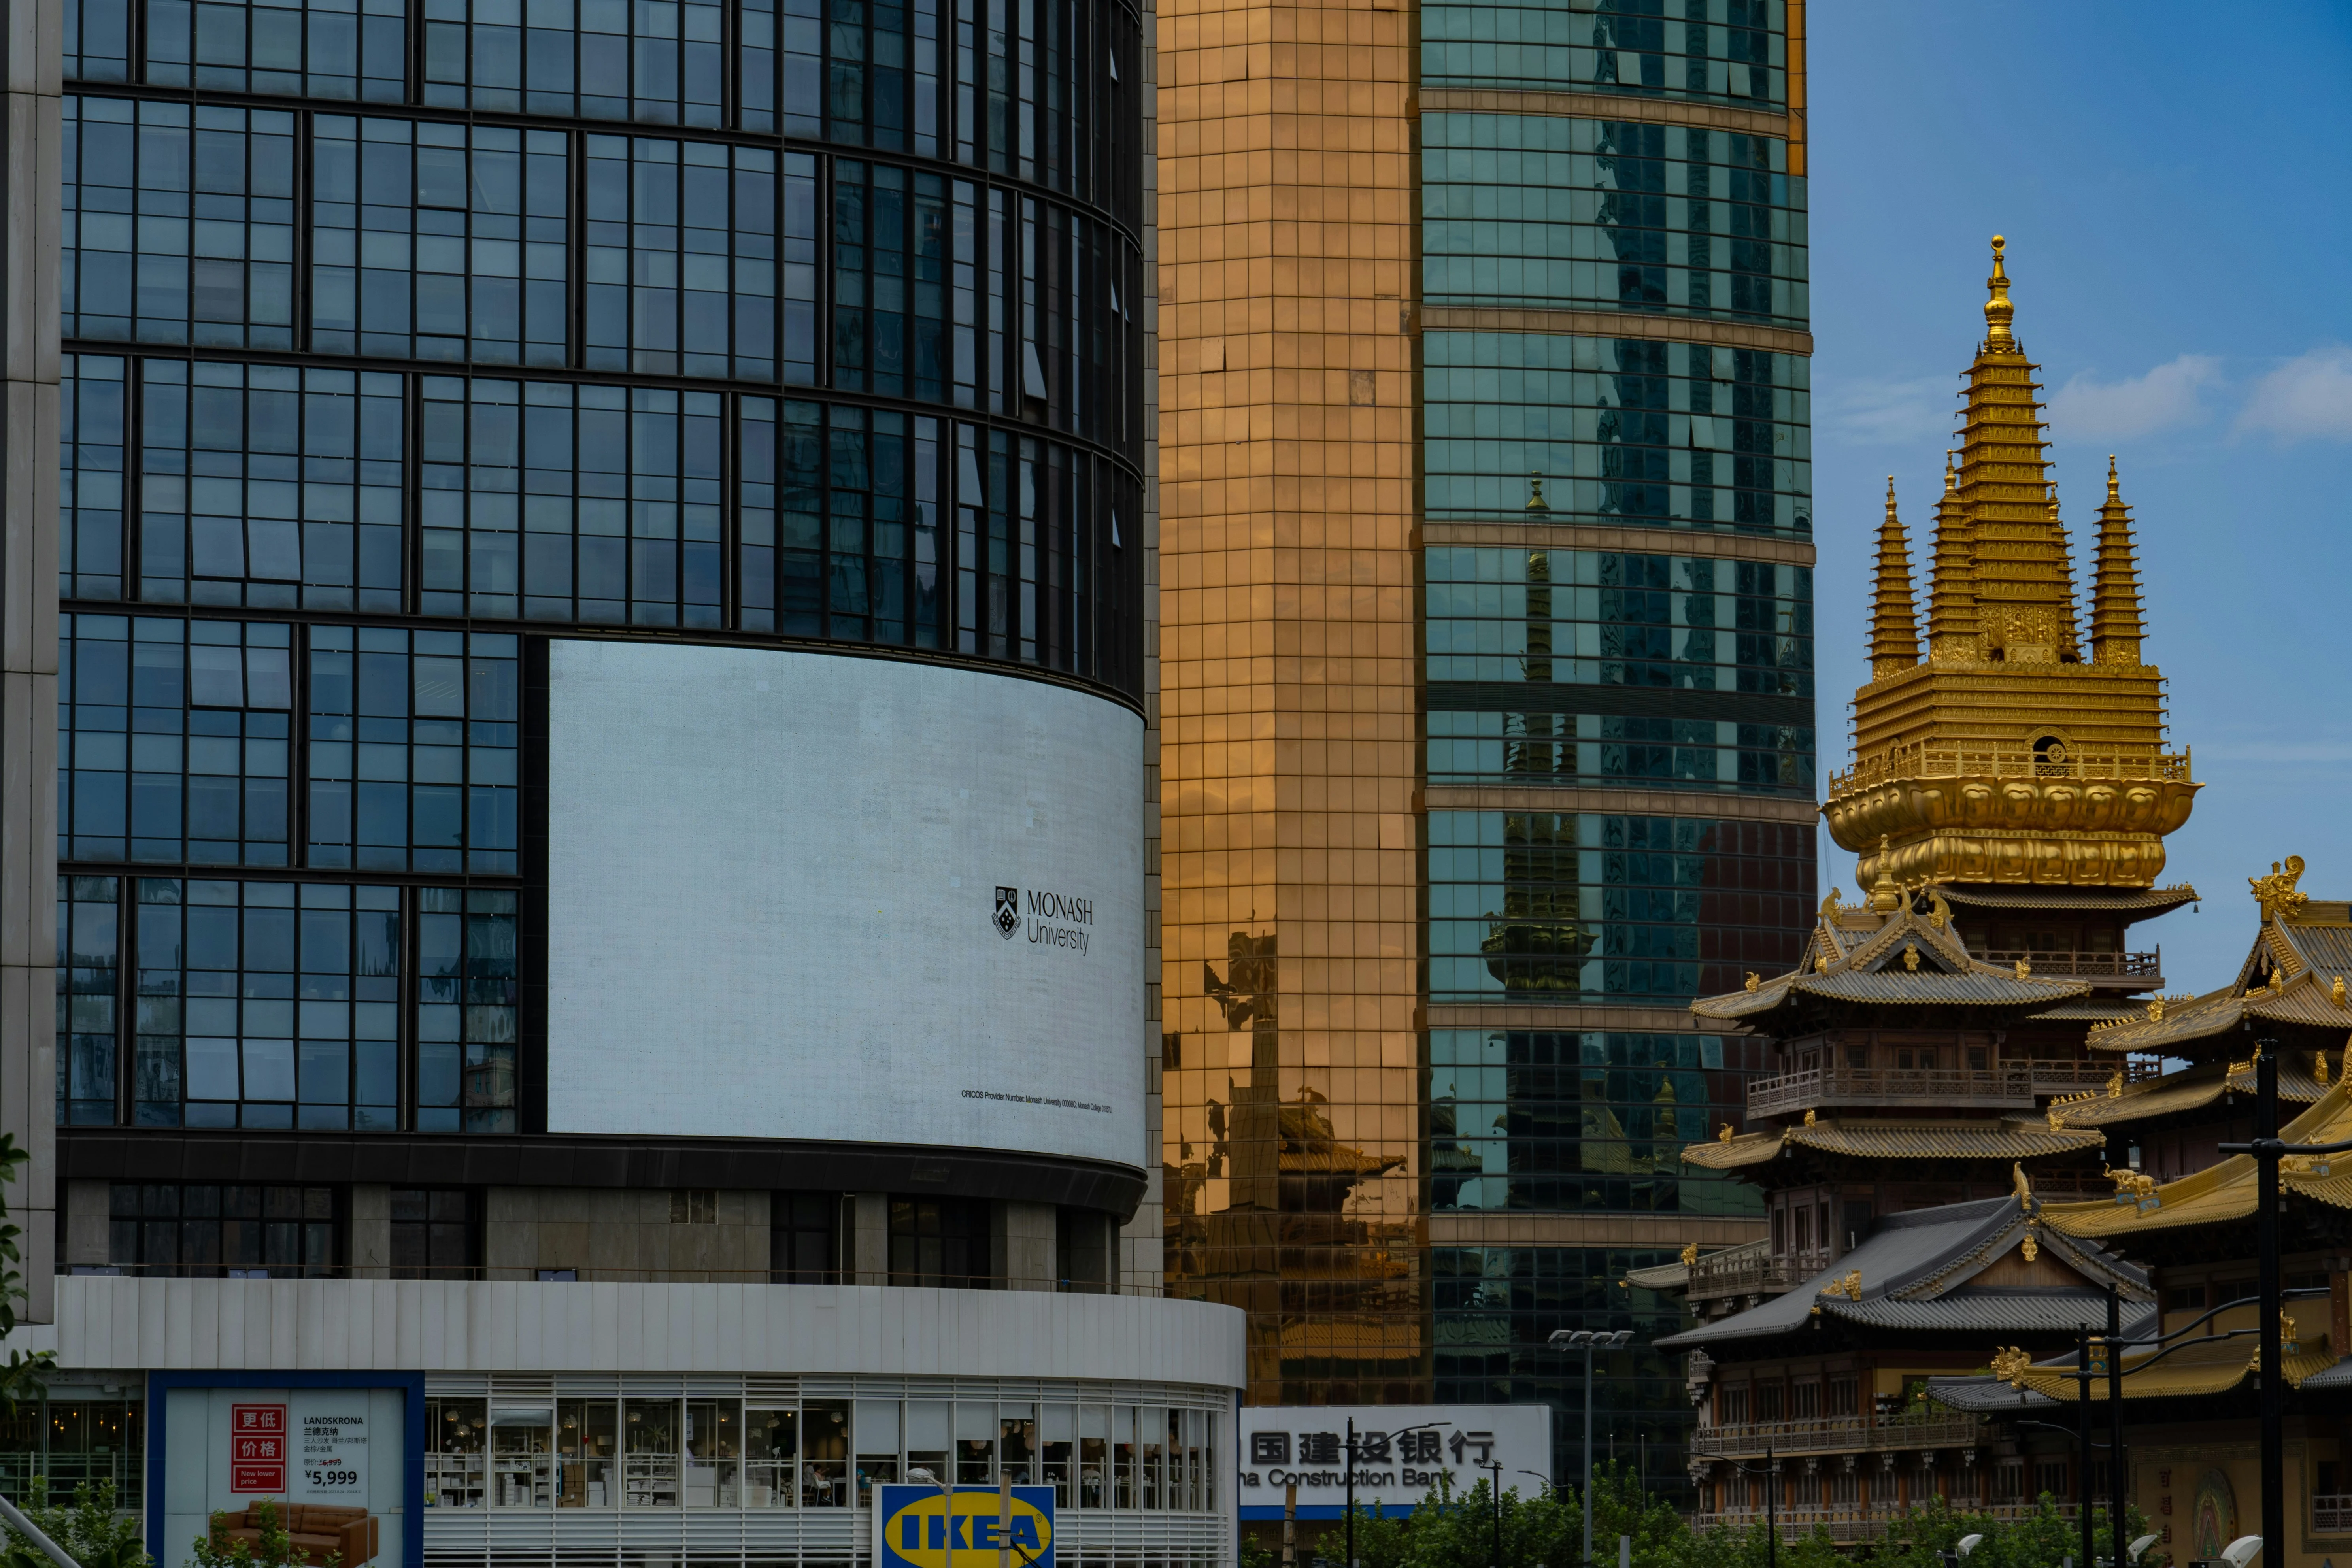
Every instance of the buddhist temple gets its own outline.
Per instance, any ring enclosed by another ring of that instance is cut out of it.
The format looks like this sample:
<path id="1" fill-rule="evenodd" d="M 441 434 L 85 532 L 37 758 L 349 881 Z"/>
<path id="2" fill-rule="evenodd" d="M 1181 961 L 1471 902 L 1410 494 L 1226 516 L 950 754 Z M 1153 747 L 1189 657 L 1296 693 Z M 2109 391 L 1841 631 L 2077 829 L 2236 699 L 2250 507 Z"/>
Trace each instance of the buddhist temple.
<path id="1" fill-rule="evenodd" d="M 2230 1007 L 2313 1006 L 2330 996 L 2316 909 L 2295 904 L 2285 871 L 2265 910 L 2265 945 L 2229 998 L 2168 1001 L 2159 950 L 2135 938 L 2136 928 L 2199 897 L 2164 880 L 2165 837 L 2188 821 L 2197 791 L 2187 752 L 2168 749 L 2159 669 L 2147 662 L 2136 542 L 2112 458 L 2091 563 L 2086 617 L 2049 471 L 2037 374 L 2016 332 L 2002 242 L 1995 238 L 1982 340 L 1965 378 L 1957 450 L 1947 458 L 1927 552 L 1933 579 L 1918 594 L 1894 480 L 1878 533 L 1870 635 L 1871 680 L 1855 694 L 1853 764 L 1832 776 L 1822 814 L 1836 843 L 1858 856 L 1859 900 L 1830 895 L 1799 967 L 1691 1004 L 1697 1016 L 1763 1037 L 1770 1068 L 1750 1084 L 1746 1121 L 1684 1151 L 1685 1163 L 1731 1173 L 1762 1189 L 1769 1226 L 1763 1241 L 1641 1272 L 1636 1284 L 1686 1289 L 1700 1326 L 1660 1343 L 1690 1353 L 1690 1390 L 1700 1414 L 1691 1460 L 1706 1518 L 1736 1524 L 1762 1514 L 1765 1451 L 1783 1458 L 1777 1510 L 1790 1527 L 1864 1542 L 1904 1509 L 1940 1496 L 1958 1508 L 2022 1510 L 2075 1489 L 2071 1447 L 1993 1434 L 1979 1415 L 1928 1404 L 1929 1380 L 1981 1373 L 1995 1342 L 2032 1362 L 2073 1344 L 2079 1326 L 2116 1320 L 2128 1335 L 2155 1322 L 2159 1288 L 2140 1258 L 2088 1231 L 2057 1231 L 2044 1215 L 2138 1198 L 2134 1138 L 2171 1135 L 2176 1110 L 2196 1124 L 2182 1161 L 2221 1141 L 2195 1113 L 2231 1093 Z M 2279 918 L 2305 920 L 2294 937 L 2271 931 Z M 2188 1073 L 2162 1074 L 2166 1056 L 2189 1061 Z M 2186 1033 L 2147 1037 L 2168 1019 Z"/>

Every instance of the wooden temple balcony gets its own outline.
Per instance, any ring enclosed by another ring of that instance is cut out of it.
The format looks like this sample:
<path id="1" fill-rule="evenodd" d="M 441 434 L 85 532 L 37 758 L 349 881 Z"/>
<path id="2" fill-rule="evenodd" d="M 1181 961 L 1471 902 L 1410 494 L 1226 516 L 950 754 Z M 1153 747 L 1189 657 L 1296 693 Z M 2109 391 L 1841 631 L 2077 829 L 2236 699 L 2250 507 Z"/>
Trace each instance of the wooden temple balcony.
<path id="1" fill-rule="evenodd" d="M 1876 1415 L 1833 1416 L 1700 1426 L 1691 1432 L 1689 1452 L 1693 1458 L 1760 1458 L 1769 1447 L 1776 1457 L 1851 1453 L 1911 1452 L 1976 1447 L 1984 1440 L 1985 1427 L 1980 1416 L 1952 1414 L 1886 1418 Z"/>
<path id="2" fill-rule="evenodd" d="M 1989 950 L 1982 955 L 1986 963 L 2008 966 L 2025 960 L 2033 976 L 2088 979 L 2096 982 L 2129 982 L 2133 989 L 2158 987 L 2162 983 L 2161 948 L 2147 952 L 2110 952 L 2055 950 Z"/>
<path id="3" fill-rule="evenodd" d="M 2154 1065 L 2134 1061 L 2003 1060 L 1990 1069 L 1830 1066 L 1811 1068 L 1748 1082 L 1748 1107 L 1750 1118 L 1793 1116 L 1803 1111 L 1844 1106 L 1936 1111 L 1945 1109 L 2035 1110 L 2042 1098 L 2104 1088 L 2119 1070 L 2126 1082 L 2155 1076 Z"/>
<path id="4" fill-rule="evenodd" d="M 1787 1257 L 1772 1258 L 1768 1239 L 1760 1239 L 1702 1256 L 1690 1265 L 1687 1296 L 1694 1305 L 1732 1298 L 1772 1296 L 1782 1293 L 1818 1270 L 1801 1271 L 1801 1263 Z"/>

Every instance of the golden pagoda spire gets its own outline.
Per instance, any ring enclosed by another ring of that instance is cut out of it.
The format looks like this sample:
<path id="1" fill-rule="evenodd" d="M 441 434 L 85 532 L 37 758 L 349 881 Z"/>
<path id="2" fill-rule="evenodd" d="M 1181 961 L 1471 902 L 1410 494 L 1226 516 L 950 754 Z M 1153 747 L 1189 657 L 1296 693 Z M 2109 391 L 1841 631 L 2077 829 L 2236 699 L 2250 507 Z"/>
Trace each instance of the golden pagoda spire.
<path id="1" fill-rule="evenodd" d="M 2091 630 L 2095 664 L 2138 667 L 2144 631 L 2129 510 L 2121 499 L 2115 457 L 2111 453 L 2106 500 L 2099 510 L 2100 524 L 2092 591 Z"/>
<path id="2" fill-rule="evenodd" d="M 2188 821 L 2197 789 L 2186 757 L 2166 752 L 2162 674 L 2138 658 L 2142 629 L 2128 514 L 2114 480 L 2102 514 L 2090 611 L 2095 661 L 2084 662 L 2067 540 L 2050 479 L 2035 368 L 2016 340 L 2002 247 L 1997 237 L 1983 338 L 1967 374 L 1961 444 L 1937 509 L 1926 663 L 1918 660 L 1906 541 L 1891 493 L 1879 540 L 1869 683 L 1854 693 L 1853 767 L 1832 775 L 1822 810 L 1834 842 L 1856 854 L 1864 888 L 2010 883 L 2122 889 L 2152 887 L 2166 865 L 2165 837 Z"/>
<path id="3" fill-rule="evenodd" d="M 1906 537 L 1897 514 L 1894 478 L 1889 475 L 1885 510 L 1877 544 L 1876 584 L 1870 645 L 1873 679 L 1884 679 L 1918 664 L 1919 650 Z"/>
<path id="4" fill-rule="evenodd" d="M 1972 665 L 1979 660 L 1979 624 L 1974 595 L 1974 560 L 1967 514 L 1958 496 L 1953 452 L 1948 451 L 1943 491 L 1937 502 L 1932 552 L 1933 575 L 1928 611 L 1929 654 L 1933 662 Z"/>
<path id="5" fill-rule="evenodd" d="M 2005 238 L 1997 235 L 1992 237 L 1993 270 L 1987 282 L 1990 296 L 1983 309 L 1988 322 L 1987 351 L 2002 353 L 2017 352 L 2011 328 L 2014 309 L 2008 297 L 2009 283 L 2003 259 Z"/>
<path id="6" fill-rule="evenodd" d="M 1995 662 L 2049 664 L 2076 661 L 2073 642 L 2074 592 L 2066 539 L 2052 500 L 2035 366 L 2027 360 L 2009 328 L 2013 316 L 1999 237 L 1995 237 L 1995 269 L 1985 310 L 1991 328 L 1968 374 L 1957 489 L 1968 522 L 1974 562 L 1974 594 L 1985 658 Z"/>

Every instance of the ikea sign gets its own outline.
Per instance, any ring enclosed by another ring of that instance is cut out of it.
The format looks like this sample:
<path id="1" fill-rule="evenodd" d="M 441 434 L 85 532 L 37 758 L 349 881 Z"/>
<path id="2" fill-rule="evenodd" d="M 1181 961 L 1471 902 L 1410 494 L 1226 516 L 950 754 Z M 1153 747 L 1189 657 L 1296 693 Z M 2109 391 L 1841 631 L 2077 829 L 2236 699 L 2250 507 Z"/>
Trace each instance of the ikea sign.
<path id="1" fill-rule="evenodd" d="M 875 1487 L 877 1568 L 997 1568 L 1001 1562 L 1013 1568 L 1055 1568 L 1055 1489 L 1051 1487 L 1014 1486 L 1011 1490 L 1009 1523 L 1003 1520 L 1004 1500 L 997 1487 L 957 1487 L 951 1498 L 934 1486 L 887 1484 Z"/>

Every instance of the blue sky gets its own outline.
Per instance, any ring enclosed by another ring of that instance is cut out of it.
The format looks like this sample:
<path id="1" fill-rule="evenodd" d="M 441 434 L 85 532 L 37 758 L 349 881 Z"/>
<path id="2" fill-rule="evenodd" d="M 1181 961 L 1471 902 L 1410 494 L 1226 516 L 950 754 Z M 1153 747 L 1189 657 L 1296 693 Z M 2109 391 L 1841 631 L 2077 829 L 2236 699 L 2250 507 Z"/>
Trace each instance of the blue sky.
<path id="1" fill-rule="evenodd" d="M 2166 879 L 2191 881 L 2208 900 L 2136 931 L 2163 944 L 2168 991 L 2207 990 L 2226 982 L 2247 948 L 2256 915 L 2244 879 L 2293 852 L 2310 862 L 2302 887 L 2315 897 L 2352 898 L 2352 697 L 2338 676 L 2352 647 L 2352 541 L 2345 513 L 2352 455 L 2352 8 L 2284 2 L 2228 14 L 2168 0 L 2000 7 L 1903 0 L 1816 0 L 1809 6 L 1817 622 L 1822 768 L 1843 764 L 1850 742 L 1845 704 L 1865 676 L 1866 575 L 1887 474 L 1895 475 L 1917 572 L 1963 372 L 1980 336 L 1989 236 L 2006 236 L 2019 338 L 2042 368 L 2063 514 L 2082 580 L 2110 451 L 2135 511 L 2149 637 L 2143 652 L 2168 677 L 2172 748 L 2192 747 L 2203 791 L 2190 825 L 2170 837 Z M 1853 893 L 1853 857 L 1829 845 L 1829 878 Z"/>

